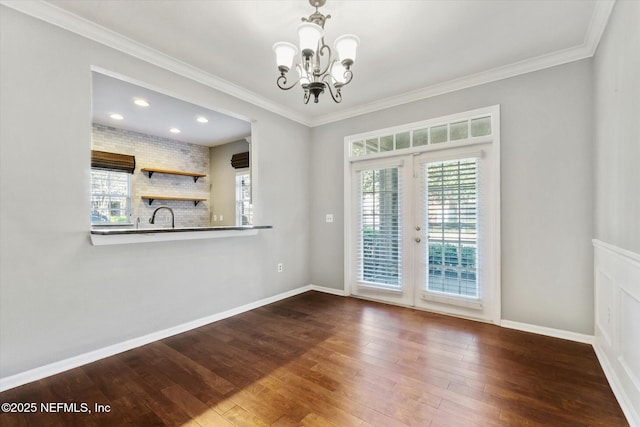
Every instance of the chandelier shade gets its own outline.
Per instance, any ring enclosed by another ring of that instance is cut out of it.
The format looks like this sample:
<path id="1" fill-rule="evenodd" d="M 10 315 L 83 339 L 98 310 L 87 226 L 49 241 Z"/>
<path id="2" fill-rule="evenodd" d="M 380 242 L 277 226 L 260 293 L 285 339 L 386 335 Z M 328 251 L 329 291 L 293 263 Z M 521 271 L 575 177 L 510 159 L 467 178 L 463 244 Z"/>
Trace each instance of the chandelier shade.
<path id="1" fill-rule="evenodd" d="M 298 30 L 299 42 L 300 50 L 305 57 L 313 54 L 317 47 L 320 40 L 323 36 L 323 29 L 319 25 L 312 23 L 309 22 L 298 25 Z"/>
<path id="2" fill-rule="evenodd" d="M 294 44 L 286 42 L 279 42 L 273 45 L 273 50 L 276 55 L 276 59 L 277 65 L 279 69 L 284 68 L 288 71 L 291 67 L 293 63 L 293 60 L 298 51 L 297 47 Z"/>
<path id="3" fill-rule="evenodd" d="M 359 44 L 359 38 L 352 34 L 347 34 L 341 36 L 336 39 L 334 43 L 334 47 L 338 54 L 338 56 L 341 62 L 349 61 L 352 65 L 356 58 L 356 51 Z"/>
<path id="4" fill-rule="evenodd" d="M 346 82 L 346 78 L 345 74 L 346 72 L 346 68 L 339 62 L 335 62 L 332 67 L 331 72 L 332 78 L 338 83 L 342 85 Z"/>
<path id="5" fill-rule="evenodd" d="M 351 82 L 353 75 L 351 68 L 356 58 L 356 52 L 360 42 L 359 38 L 352 34 L 346 34 L 337 38 L 334 43 L 334 52 L 324 41 L 324 24 L 332 15 L 324 15 L 317 10 L 325 4 L 326 0 L 309 0 L 310 4 L 317 9 L 307 18 L 303 17 L 302 22 L 297 28 L 299 43 L 299 49 L 294 44 L 286 42 L 278 42 L 273 45 L 273 50 L 276 56 L 276 64 L 280 74 L 276 81 L 278 87 L 283 90 L 288 90 L 295 86 L 299 83 L 304 92 L 303 100 L 306 105 L 313 96 L 314 103 L 318 103 L 320 95 L 327 90 L 336 103 L 340 103 L 342 99 L 341 88 Z M 292 67 L 296 68 L 298 79 L 292 83 L 288 83 L 288 73 Z M 298 63 L 293 63 L 299 52 Z"/>

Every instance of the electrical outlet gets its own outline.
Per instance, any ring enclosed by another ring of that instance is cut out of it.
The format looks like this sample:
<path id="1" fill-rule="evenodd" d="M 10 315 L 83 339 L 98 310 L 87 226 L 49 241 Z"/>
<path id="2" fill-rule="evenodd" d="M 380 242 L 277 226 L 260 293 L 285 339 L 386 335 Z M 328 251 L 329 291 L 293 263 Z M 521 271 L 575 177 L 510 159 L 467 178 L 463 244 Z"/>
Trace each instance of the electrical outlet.
<path id="1" fill-rule="evenodd" d="M 216 218 L 218 218 L 217 214 L 214 214 L 213 217 L 213 221 L 216 222 L 217 222 L 218 219 Z"/>
<path id="2" fill-rule="evenodd" d="M 223 221 L 223 216 L 221 213 L 219 216 L 219 221 Z"/>
<path id="3" fill-rule="evenodd" d="M 277 266 L 277 270 L 278 272 L 282 272 L 283 270 L 283 265 L 282 263 L 278 263 Z"/>
<path id="4" fill-rule="evenodd" d="M 334 219 L 334 218 L 333 214 L 326 214 L 326 223 L 333 223 Z"/>

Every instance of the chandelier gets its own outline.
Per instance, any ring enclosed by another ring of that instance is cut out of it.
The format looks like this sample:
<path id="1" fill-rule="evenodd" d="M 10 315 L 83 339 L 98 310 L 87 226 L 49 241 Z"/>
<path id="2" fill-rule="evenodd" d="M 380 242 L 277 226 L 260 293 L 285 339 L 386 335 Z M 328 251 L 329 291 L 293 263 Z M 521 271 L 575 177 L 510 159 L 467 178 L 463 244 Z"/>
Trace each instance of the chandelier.
<path id="1" fill-rule="evenodd" d="M 314 99 L 314 103 L 318 103 L 318 97 L 327 89 L 336 103 L 340 103 L 342 99 L 341 88 L 351 82 L 353 75 L 351 68 L 356 57 L 356 50 L 359 44 L 359 38 L 351 34 L 342 35 L 335 40 L 334 48 L 337 53 L 338 59 L 332 57 L 333 52 L 324 39 L 324 24 L 332 15 L 324 15 L 318 11 L 318 8 L 324 5 L 327 0 L 309 0 L 310 5 L 317 9 L 308 18 L 302 17 L 303 23 L 298 26 L 298 32 L 300 48 L 300 62 L 294 65 L 299 76 L 296 81 L 288 85 L 287 73 L 292 68 L 294 57 L 298 54 L 298 49 L 294 44 L 286 42 L 278 42 L 273 46 L 280 75 L 277 79 L 277 86 L 283 90 L 289 90 L 299 82 L 304 92 L 304 103 L 307 104 L 312 94 Z M 326 57 L 325 61 L 321 61 L 321 57 Z"/>

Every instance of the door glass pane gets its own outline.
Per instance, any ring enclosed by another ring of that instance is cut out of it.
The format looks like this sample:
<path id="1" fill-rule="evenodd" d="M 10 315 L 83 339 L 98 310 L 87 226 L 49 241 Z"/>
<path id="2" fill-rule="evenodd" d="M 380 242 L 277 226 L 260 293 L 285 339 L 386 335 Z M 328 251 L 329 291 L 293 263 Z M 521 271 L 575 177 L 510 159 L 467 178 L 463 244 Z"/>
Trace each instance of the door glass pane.
<path id="1" fill-rule="evenodd" d="M 358 281 L 364 284 L 384 288 L 401 289 L 402 283 L 401 223 L 400 214 L 401 192 L 398 167 L 382 169 L 373 169 L 360 172 L 359 198 L 360 200 L 358 248 Z"/>
<path id="2" fill-rule="evenodd" d="M 477 278 L 477 159 L 460 160 L 425 164 L 423 174 L 426 180 L 427 193 L 426 220 L 428 228 L 428 256 L 427 291 L 449 294 L 463 297 L 478 298 L 479 294 Z"/>

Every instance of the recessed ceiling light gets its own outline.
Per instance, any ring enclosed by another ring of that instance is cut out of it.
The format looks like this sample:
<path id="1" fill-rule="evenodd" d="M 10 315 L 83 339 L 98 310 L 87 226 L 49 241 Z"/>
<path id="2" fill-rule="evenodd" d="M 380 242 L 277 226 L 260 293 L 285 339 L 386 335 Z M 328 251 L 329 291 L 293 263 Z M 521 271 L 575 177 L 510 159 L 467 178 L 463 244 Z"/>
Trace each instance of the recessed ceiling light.
<path id="1" fill-rule="evenodd" d="M 148 101 L 144 99 L 140 98 L 135 98 L 134 101 L 135 104 L 142 107 L 147 107 L 150 105 Z"/>
<path id="2" fill-rule="evenodd" d="M 177 134 L 181 132 L 180 129 L 176 128 L 171 128 L 168 130 L 172 133 Z"/>
<path id="3" fill-rule="evenodd" d="M 117 113 L 112 113 L 111 115 L 110 113 L 110 118 L 114 119 L 115 120 L 123 120 L 124 117 L 121 115 Z"/>
<path id="4" fill-rule="evenodd" d="M 208 119 L 206 117 L 202 116 L 198 116 L 196 120 L 198 121 L 196 122 L 203 123 L 207 123 L 208 121 Z"/>

